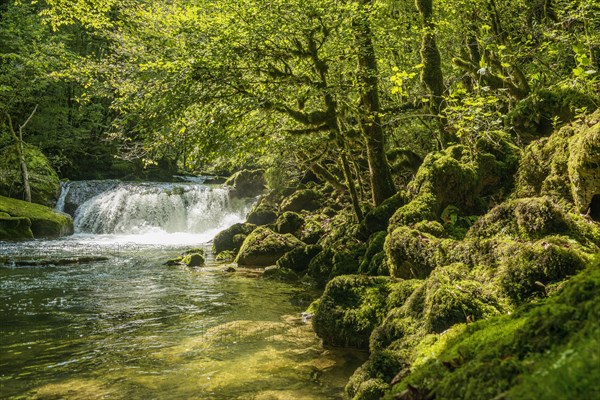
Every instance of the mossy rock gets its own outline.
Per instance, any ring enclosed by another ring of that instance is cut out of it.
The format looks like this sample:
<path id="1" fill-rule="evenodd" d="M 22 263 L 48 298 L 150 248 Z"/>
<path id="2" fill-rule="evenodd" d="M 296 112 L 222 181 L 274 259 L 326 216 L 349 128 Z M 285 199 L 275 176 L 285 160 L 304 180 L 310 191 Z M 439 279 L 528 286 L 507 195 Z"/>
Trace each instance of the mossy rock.
<path id="1" fill-rule="evenodd" d="M 226 186 L 232 187 L 231 194 L 234 197 L 244 198 L 245 197 L 256 197 L 264 191 L 266 183 L 264 170 L 258 169 L 256 170 L 245 170 L 239 171 L 232 175 L 225 183 Z"/>
<path id="2" fill-rule="evenodd" d="M 589 212 L 597 221 L 600 221 L 600 177 L 600 110 L 591 116 L 589 124 L 592 126 L 586 127 L 583 123 L 581 129 L 571 140 L 569 144 L 569 151 L 568 170 L 572 193 L 576 208 L 580 213 L 584 214 Z"/>
<path id="3" fill-rule="evenodd" d="M 299 214 L 295 212 L 287 211 L 280 215 L 277 219 L 276 224 L 275 223 L 277 232 L 284 234 L 287 233 L 295 233 L 301 229 L 305 222 L 304 218 Z"/>
<path id="4" fill-rule="evenodd" d="M 481 202 L 479 196 L 481 185 L 477 163 L 468 161 L 466 149 L 462 146 L 457 145 L 447 149 L 443 152 L 433 152 L 427 156 L 410 185 L 410 191 L 421 194 L 431 194 L 436 200 L 433 211 L 436 216 L 449 205 L 455 205 L 466 210 L 471 210 L 470 214 L 475 214 L 481 210 Z"/>
<path id="5" fill-rule="evenodd" d="M 532 243 L 516 243 L 507 245 L 498 251 L 499 265 L 497 274 L 498 284 L 507 296 L 516 304 L 520 304 L 534 297 L 546 297 L 547 289 L 550 284 L 559 282 L 573 275 L 585 268 L 585 260 L 579 252 L 573 249 L 567 244 L 559 242 L 553 243 L 551 238 Z"/>
<path id="6" fill-rule="evenodd" d="M 408 201 L 407 194 L 404 192 L 399 192 L 387 199 L 383 203 L 366 213 L 363 220 L 360 225 L 359 230 L 359 237 L 364 240 L 368 238 L 375 233 L 379 231 L 383 231 L 387 229 L 390 219 L 399 208 L 405 205 Z"/>
<path id="7" fill-rule="evenodd" d="M 258 226 L 267 225 L 273 223 L 277 220 L 277 214 L 275 210 L 268 206 L 260 205 L 262 206 L 255 206 L 250 212 L 247 217 L 247 222 Z"/>
<path id="8" fill-rule="evenodd" d="M 467 238 L 489 238 L 500 235 L 531 240 L 549 235 L 563 233 L 569 231 L 569 225 L 566 214 L 550 197 L 541 197 L 539 198 L 525 198 L 508 201 L 497 206 L 476 221 L 467 234 Z"/>
<path id="9" fill-rule="evenodd" d="M 305 245 L 307 246 L 297 247 L 286 253 L 276 262 L 277 266 L 289 269 L 296 272 L 302 272 L 307 270 L 313 258 L 323 250 L 320 245 Z"/>
<path id="10" fill-rule="evenodd" d="M 35 146 L 24 143 L 24 150 L 28 171 L 32 202 L 52 207 L 55 203 L 60 193 L 60 182 L 57 174 L 44 154 Z M 0 150 L 0 195 L 16 198 L 24 199 L 24 186 L 23 188 L 20 166 L 16 149 L 14 145 L 9 145 Z"/>
<path id="11" fill-rule="evenodd" d="M 388 231 L 392 231 L 396 228 L 402 226 L 409 226 L 425 220 L 433 220 L 437 219 L 437 211 L 438 206 L 436 197 L 430 193 L 425 193 L 418 196 L 405 205 L 396 210 L 391 219 L 390 217 Z"/>
<path id="12" fill-rule="evenodd" d="M 256 267 L 273 265 L 286 253 L 298 247 L 304 246 L 304 243 L 290 234 L 279 234 L 266 227 L 258 227 L 251 233 L 246 238 L 236 258 L 236 262 L 240 265 L 247 266 L 256 266 Z"/>
<path id="13" fill-rule="evenodd" d="M 600 393 L 597 383 L 600 378 L 598 347 L 600 343 L 599 339 L 600 269 L 597 260 L 582 272 L 565 283 L 554 296 L 544 300 L 524 305 L 509 315 L 505 314 L 469 324 L 458 325 L 446 334 L 434 336 L 436 340 L 414 346 L 410 351 L 413 362 L 409 373 L 385 395 L 391 397 L 399 396 L 406 391 L 435 394 L 435 398 L 440 400 L 509 398 L 522 399 L 545 399 L 596 398 Z"/>
<path id="14" fill-rule="evenodd" d="M 358 272 L 362 274 L 375 275 L 380 275 L 379 266 L 377 262 L 373 262 L 374 258 L 379 257 L 377 256 L 383 253 L 385 240 L 387 234 L 386 230 L 374 233 L 367 242 L 367 249 L 360 263 L 359 267 Z"/>
<path id="15" fill-rule="evenodd" d="M 440 240 L 430 234 L 406 227 L 399 227 L 389 234 L 386 238 L 384 247 L 391 276 L 406 279 L 411 279 L 416 278 L 421 279 L 426 278 L 439 263 L 442 256 L 439 244 Z"/>
<path id="16" fill-rule="evenodd" d="M 299 280 L 298 275 L 293 271 L 289 269 L 285 268 L 276 267 L 272 266 L 273 267 L 267 267 L 264 272 L 262 276 L 263 279 L 272 280 L 283 282 L 295 282 Z"/>
<path id="17" fill-rule="evenodd" d="M 390 278 L 382 277 L 372 277 L 356 275 L 347 275 L 333 278 L 327 285 L 312 319 L 313 327 L 318 336 L 322 338 L 325 345 L 348 347 L 367 348 L 369 341 L 369 337 L 373 329 L 380 323 L 384 316 L 386 300 L 389 290 Z"/>
<path id="18" fill-rule="evenodd" d="M 318 221 L 314 219 L 307 219 L 302 227 L 301 231 L 299 232 L 298 237 L 304 242 L 308 244 L 317 244 L 320 239 L 324 236 L 324 229 Z"/>
<path id="19" fill-rule="evenodd" d="M 573 88 L 563 89 L 555 87 L 551 89 L 542 89 L 534 91 L 526 98 L 520 101 L 507 116 L 507 124 L 519 134 L 524 141 L 528 142 L 535 138 L 548 135 L 552 132 L 555 127 L 555 120 L 562 124 L 571 122 L 575 117 L 577 113 L 577 109 L 587 108 L 589 110 L 594 110 L 599 99 L 592 97 Z"/>
<path id="20" fill-rule="evenodd" d="M 323 206 L 322 197 L 318 191 L 313 189 L 303 189 L 295 192 L 290 196 L 284 199 L 281 204 L 280 209 L 281 212 L 290 211 L 298 213 L 304 210 L 309 211 L 317 210 Z"/>
<path id="21" fill-rule="evenodd" d="M 205 265 L 205 258 L 203 254 L 201 253 L 193 253 L 185 255 L 181 260 L 181 264 L 191 267 L 200 267 Z"/>
<path id="22" fill-rule="evenodd" d="M 16 241 L 33 239 L 33 234 L 31 230 L 31 221 L 25 217 L 12 217 L 5 213 L 1 213 L 0 218 L 0 241 Z"/>
<path id="23" fill-rule="evenodd" d="M 213 251 L 217 254 L 226 251 L 231 251 L 236 255 L 246 236 L 256 229 L 256 225 L 245 223 L 238 223 L 218 233 L 213 240 Z M 240 240 L 239 236 L 234 240 L 237 234 L 245 236 Z"/>
<path id="24" fill-rule="evenodd" d="M 12 217 L 23 217 L 31 220 L 31 230 L 34 238 L 55 238 L 73 234 L 73 222 L 71 217 L 66 214 L 57 212 L 47 207 L 37 204 L 0 196 L 0 211 L 10 215 Z"/>
<path id="25" fill-rule="evenodd" d="M 390 383 L 396 374 L 407 367 L 406 363 L 401 355 L 389 350 L 374 351 L 367 361 L 355 371 L 344 389 L 347 398 L 355 400 L 374 400 L 382 398 L 385 393 L 390 387 Z"/>
<path id="26" fill-rule="evenodd" d="M 219 262 L 233 262 L 235 258 L 236 254 L 232 251 L 230 250 L 226 250 L 221 252 L 216 255 L 215 260 Z"/>
<path id="27" fill-rule="evenodd" d="M 316 255 L 309 263 L 307 275 L 311 277 L 318 287 L 324 287 L 327 282 L 336 276 L 350 274 L 354 274 L 358 272 L 359 264 L 358 259 L 365 251 L 364 247 L 359 246 L 350 248 L 342 249 L 335 251 L 331 249 L 325 249 Z"/>

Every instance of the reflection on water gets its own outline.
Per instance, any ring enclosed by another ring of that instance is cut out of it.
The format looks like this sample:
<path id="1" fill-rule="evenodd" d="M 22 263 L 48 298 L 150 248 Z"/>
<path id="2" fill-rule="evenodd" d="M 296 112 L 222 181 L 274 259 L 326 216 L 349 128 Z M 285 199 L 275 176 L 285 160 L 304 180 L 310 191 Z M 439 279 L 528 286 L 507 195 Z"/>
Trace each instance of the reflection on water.
<path id="1" fill-rule="evenodd" d="M 142 238 L 104 236 L 82 236 L 56 241 L 39 241 L 17 244 L 0 243 L 0 398 L 88 399 L 103 398 L 126 399 L 146 398 L 201 399 L 310 399 L 339 398 L 345 381 L 364 358 L 364 354 L 323 349 L 309 326 L 303 324 L 298 316 L 305 306 L 294 305 L 293 299 L 306 293 L 303 287 L 264 280 L 243 272 L 226 273 L 217 264 L 199 269 L 161 266 L 163 262 L 185 248 L 171 244 L 147 245 Z M 101 256 L 106 258 L 77 264 L 61 264 L 60 260 L 76 256 Z M 43 265 L 28 261 L 45 260 Z"/>

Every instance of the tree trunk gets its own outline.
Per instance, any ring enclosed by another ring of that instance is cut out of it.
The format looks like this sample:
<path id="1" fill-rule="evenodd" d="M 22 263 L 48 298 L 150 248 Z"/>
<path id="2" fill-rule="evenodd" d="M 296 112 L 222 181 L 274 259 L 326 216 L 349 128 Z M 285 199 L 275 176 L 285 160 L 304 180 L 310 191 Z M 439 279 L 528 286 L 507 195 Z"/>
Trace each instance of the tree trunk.
<path id="1" fill-rule="evenodd" d="M 372 200 L 375 206 L 379 205 L 385 200 L 395 194 L 395 189 L 385 153 L 385 140 L 380 118 L 380 108 L 378 86 L 378 67 L 366 8 L 373 0 L 359 0 L 359 8 L 358 13 L 353 22 L 354 33 L 358 51 L 358 79 L 361 86 L 360 100 L 361 104 L 360 121 L 361 129 L 366 141 L 372 194 Z"/>
<path id="2" fill-rule="evenodd" d="M 34 109 L 24 124 L 19 126 L 19 134 L 17 135 L 13 125 L 12 120 L 9 114 L 7 112 L 6 115 L 8 120 L 9 128 L 13 137 L 15 143 L 15 147 L 19 161 L 21 173 L 23 184 L 24 196 L 24 200 L 31 203 L 31 188 L 29 178 L 28 169 L 26 161 L 24 148 L 23 143 L 23 131 L 25 127 L 29 122 L 35 113 L 38 106 L 36 105 Z"/>
<path id="3" fill-rule="evenodd" d="M 340 156 L 343 168 L 344 174 L 347 184 L 348 189 L 350 193 L 353 208 L 358 224 L 363 220 L 363 214 L 360 205 L 355 183 L 352 177 L 351 169 L 348 160 L 345 149 L 343 149 L 340 154 Z"/>

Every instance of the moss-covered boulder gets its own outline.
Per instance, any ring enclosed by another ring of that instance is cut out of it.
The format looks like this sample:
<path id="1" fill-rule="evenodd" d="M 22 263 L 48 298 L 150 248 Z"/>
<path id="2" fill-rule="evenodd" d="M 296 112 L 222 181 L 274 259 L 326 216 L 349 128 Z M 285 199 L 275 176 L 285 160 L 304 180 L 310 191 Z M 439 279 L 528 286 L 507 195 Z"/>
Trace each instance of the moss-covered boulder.
<path id="1" fill-rule="evenodd" d="M 359 230 L 359 237 L 364 240 L 368 238 L 375 233 L 379 231 L 383 231 L 387 229 L 390 219 L 399 208 L 403 206 L 408 202 L 407 195 L 405 192 L 399 192 L 385 200 L 382 204 L 366 213 L 363 220 L 360 225 Z"/>
<path id="2" fill-rule="evenodd" d="M 367 348 L 369 341 L 369 337 L 372 331 L 382 320 L 385 314 L 386 299 L 389 292 L 390 278 L 384 277 L 372 277 L 356 275 L 334 277 L 327 285 L 312 319 L 314 330 L 326 345 L 348 347 Z"/>
<path id="3" fill-rule="evenodd" d="M 248 223 L 260 226 L 274 223 L 277 219 L 277 215 L 276 211 L 272 208 L 268 206 L 264 205 L 257 205 L 250 211 L 247 217 L 247 221 Z"/>
<path id="4" fill-rule="evenodd" d="M 283 200 L 280 206 L 280 211 L 284 212 L 289 211 L 298 213 L 304 210 L 309 211 L 317 210 L 323 206 L 322 197 L 318 191 L 313 189 L 303 189 L 295 192 L 290 196 Z"/>
<path id="5" fill-rule="evenodd" d="M 237 265 L 261 267 L 273 265 L 286 253 L 298 247 L 304 246 L 304 243 L 290 234 L 279 234 L 266 227 L 258 227 L 251 233 L 245 239 L 236 258 Z"/>
<path id="6" fill-rule="evenodd" d="M 284 254 L 276 263 L 278 267 L 289 269 L 296 272 L 302 272 L 307 270 L 313 258 L 322 251 L 322 247 L 318 245 L 305 245 L 307 246 L 297 247 Z"/>
<path id="7" fill-rule="evenodd" d="M 12 217 L 8 214 L 3 212 L 0 215 L 0 240 L 11 241 L 18 241 L 22 240 L 33 239 L 33 234 L 31 230 L 31 221 L 25 217 Z"/>
<path id="8" fill-rule="evenodd" d="M 24 144 L 24 148 L 25 158 L 27 163 L 32 202 L 48 206 L 54 206 L 60 191 L 60 182 L 57 174 L 44 154 L 35 146 L 28 144 Z M 9 145 L 0 150 L 0 195 L 21 199 L 24 198 L 24 188 L 22 182 L 20 166 L 16 149 L 14 145 Z"/>
<path id="9" fill-rule="evenodd" d="M 569 151 L 568 170 L 572 193 L 575 204 L 579 212 L 584 214 L 588 212 L 594 216 L 600 215 L 600 204 L 593 203 L 594 197 L 600 196 L 600 110 L 590 117 L 589 127 L 582 123 L 582 128 L 574 138 L 569 142 Z"/>
<path id="10" fill-rule="evenodd" d="M 225 251 L 231 251 L 236 255 L 246 236 L 256 229 L 256 225 L 247 223 L 238 223 L 218 233 L 213 240 L 213 249 L 214 253 L 218 254 Z"/>
<path id="11" fill-rule="evenodd" d="M 328 281 L 337 276 L 357 273 L 359 266 L 359 258 L 363 255 L 365 250 L 364 246 L 351 246 L 335 250 L 329 248 L 325 248 L 312 259 L 309 264 L 307 274 L 313 280 L 317 287 L 324 287 Z"/>
<path id="12" fill-rule="evenodd" d="M 34 238 L 55 238 L 72 234 L 73 232 L 73 222 L 70 216 L 66 214 L 57 212 L 47 207 L 37 204 L 0 196 L 0 212 L 7 214 L 11 217 L 26 218 L 30 220 L 31 224 L 31 230 Z M 0 238 L 0 240 L 14 240 L 10 237 Z"/>
<path id="13" fill-rule="evenodd" d="M 264 170 L 258 169 L 256 170 L 245 170 L 239 171 L 232 175 L 225 183 L 226 186 L 230 186 L 232 188 L 231 193 L 232 196 L 241 198 L 246 197 L 256 197 L 264 191 L 266 182 Z"/>
<path id="14" fill-rule="evenodd" d="M 347 398 L 355 400 L 377 400 L 383 398 L 385 393 L 390 387 L 390 383 L 398 372 L 408 367 L 400 355 L 390 350 L 383 350 L 372 353 L 369 359 L 360 367 L 353 374 L 345 388 L 345 393 Z"/>
<path id="15" fill-rule="evenodd" d="M 586 108 L 590 110 L 596 109 L 599 98 L 594 98 L 573 88 L 562 89 L 554 87 L 551 89 L 540 89 L 533 92 L 526 98 L 520 101 L 508 115 L 507 120 L 508 125 L 518 133 L 522 139 L 528 142 L 537 137 L 549 135 L 555 127 L 556 120 L 563 124 L 571 122 L 577 114 L 576 110 Z"/>
<path id="16" fill-rule="evenodd" d="M 293 271 L 289 269 L 273 266 L 266 268 L 262 276 L 263 279 L 272 280 L 283 282 L 295 282 L 299 280 L 298 275 Z"/>
<path id="17" fill-rule="evenodd" d="M 436 266 L 440 264 L 440 259 L 443 255 L 439 244 L 440 240 L 432 235 L 413 229 L 406 227 L 399 227 L 392 232 L 386 237 L 384 247 L 387 258 L 388 266 L 391 276 L 407 279 L 411 279 L 415 278 L 422 279 L 427 277 Z"/>
<path id="18" fill-rule="evenodd" d="M 288 233 L 295 233 L 301 229 L 305 222 L 304 218 L 299 214 L 295 212 L 287 211 L 280 215 L 277 219 L 276 224 L 276 231 L 283 234 Z"/>
<path id="19" fill-rule="evenodd" d="M 548 197 L 525 198 L 508 201 L 496 206 L 485 215 L 479 218 L 467 233 L 467 238 L 489 238 L 500 235 L 531 240 L 549 235 L 563 233 L 569 230 L 568 217 L 555 201 Z"/>
<path id="20" fill-rule="evenodd" d="M 406 204 L 395 211 L 389 222 L 388 230 L 392 231 L 396 228 L 402 226 L 409 226 L 425 220 L 435 220 L 437 217 L 437 209 L 439 208 L 436 197 L 430 193 L 426 192 L 419 195 Z"/>
<path id="21" fill-rule="evenodd" d="M 358 272 L 362 274 L 373 275 L 388 275 L 389 273 L 385 259 L 384 245 L 387 232 L 385 231 L 380 231 L 372 235 L 367 242 L 367 249 L 360 263 Z"/>
<path id="22" fill-rule="evenodd" d="M 181 263 L 187 266 L 192 267 L 200 267 L 205 265 L 205 258 L 204 254 L 200 253 L 193 253 L 185 255 L 182 259 Z"/>

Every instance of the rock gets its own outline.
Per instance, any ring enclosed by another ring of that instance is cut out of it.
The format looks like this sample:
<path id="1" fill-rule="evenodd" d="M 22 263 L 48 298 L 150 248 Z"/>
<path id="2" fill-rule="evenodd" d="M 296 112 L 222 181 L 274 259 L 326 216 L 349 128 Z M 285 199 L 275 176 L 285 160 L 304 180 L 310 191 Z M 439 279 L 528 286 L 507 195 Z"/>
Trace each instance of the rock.
<path id="1" fill-rule="evenodd" d="M 316 210 L 322 207 L 322 198 L 319 192 L 313 189 L 303 189 L 295 192 L 290 196 L 284 199 L 281 204 L 280 209 L 283 212 L 290 211 L 298 213 L 303 210 L 310 211 Z"/>
<path id="2" fill-rule="evenodd" d="M 255 229 L 256 229 L 256 225 L 245 223 L 238 223 L 218 233 L 213 240 L 213 249 L 214 253 L 218 254 L 224 251 L 231 251 L 236 254 L 241 246 L 243 239 Z M 244 236 L 241 241 L 239 236 L 234 240 L 235 235 L 243 235 Z"/>
<path id="3" fill-rule="evenodd" d="M 25 143 L 24 146 L 24 151 L 28 169 L 29 181 L 31 189 L 31 198 L 32 202 L 52 207 L 55 203 L 58 197 L 60 190 L 59 177 L 44 154 L 35 146 Z M 24 189 L 22 183 L 21 171 L 16 150 L 14 145 L 9 145 L 0 150 L 0 195 L 22 199 L 24 198 Z"/>
<path id="4" fill-rule="evenodd" d="M 294 233 L 300 230 L 304 224 L 305 220 L 301 215 L 295 212 L 286 211 L 277 218 L 276 225 L 276 231 L 283 234 L 288 233 Z"/>
<path id="5" fill-rule="evenodd" d="M 362 239 L 366 239 L 376 232 L 386 230 L 390 219 L 399 208 L 403 206 L 408 202 L 407 195 L 405 192 L 398 192 L 393 196 L 386 200 L 379 206 L 366 213 L 359 229 L 359 234 Z"/>
<path id="6" fill-rule="evenodd" d="M 263 205 L 259 205 L 254 207 L 250 212 L 247 217 L 247 222 L 255 225 L 260 226 L 267 225 L 273 223 L 277 220 L 277 213 L 272 208 Z"/>
<path id="7" fill-rule="evenodd" d="M 306 245 L 308 246 L 297 247 L 286 253 L 277 261 L 277 265 L 282 268 L 286 268 L 296 272 L 302 272 L 308 269 L 309 264 L 314 257 L 322 251 L 321 246 L 315 245 Z"/>
<path id="8" fill-rule="evenodd" d="M 569 151 L 568 170 L 572 193 L 576 208 L 581 214 L 589 213 L 594 216 L 600 214 L 600 204 L 592 202 L 595 196 L 600 196 L 600 110 L 593 115 L 595 124 L 589 127 L 583 127 L 569 143 Z"/>
<path id="9" fill-rule="evenodd" d="M 187 266 L 192 267 L 200 267 L 205 265 L 205 258 L 203 254 L 199 253 L 191 253 L 193 254 L 188 254 L 183 257 L 181 261 L 181 263 Z"/>
<path id="10" fill-rule="evenodd" d="M 72 234 L 73 232 L 73 221 L 69 215 L 55 211 L 47 207 L 37 204 L 0 196 L 0 212 L 6 213 L 12 217 L 18 217 L 30 219 L 31 224 L 31 231 L 34 238 L 55 238 Z M 6 238 L 0 238 L 0 240 L 13 240 L 10 237 Z"/>
<path id="11" fill-rule="evenodd" d="M 359 266 L 358 272 L 362 274 L 373 275 L 389 275 L 389 271 L 385 262 L 385 256 L 384 247 L 385 239 L 387 235 L 387 231 L 381 231 L 372 235 L 367 242 L 367 249 L 363 258 Z"/>
<path id="12" fill-rule="evenodd" d="M 293 271 L 289 269 L 271 266 L 266 268 L 262 276 L 263 279 L 274 280 L 284 282 L 294 282 L 299 279 L 298 275 Z"/>
<path id="13" fill-rule="evenodd" d="M 255 170 L 245 170 L 239 171 L 232 175 L 225 183 L 225 185 L 232 187 L 231 196 L 241 198 L 246 197 L 253 197 L 257 196 L 263 192 L 265 188 L 266 180 L 265 182 L 264 170 L 259 169 Z"/>
<path id="14" fill-rule="evenodd" d="M 248 236 L 241 247 L 236 259 L 237 265 L 252 266 L 266 266 L 273 265 L 286 253 L 297 247 L 301 247 L 305 244 L 290 234 L 279 234 L 266 227 L 258 227 L 251 233 Z"/>
<path id="15" fill-rule="evenodd" d="M 33 234 L 31 230 L 31 221 L 25 217 L 12 217 L 6 213 L 0 213 L 0 240 L 13 241 L 18 241 L 22 240 L 33 239 Z"/>
<path id="16" fill-rule="evenodd" d="M 225 268 L 224 267 L 223 272 L 229 273 L 232 273 L 237 271 L 235 267 L 231 266 L 229 266 Z"/>
<path id="17" fill-rule="evenodd" d="M 432 235 L 407 227 L 398 227 L 386 237 L 384 247 L 387 258 L 387 263 L 391 276 L 406 279 L 411 279 L 415 278 L 422 279 L 427 277 L 438 264 L 441 256 L 440 240 Z"/>
<path id="18" fill-rule="evenodd" d="M 347 275 L 333 278 L 327 285 L 312 319 L 313 327 L 318 336 L 322 338 L 325 345 L 348 347 L 367 348 L 371 332 L 384 318 L 386 307 L 386 300 L 389 290 L 390 278 L 384 277 L 372 277 L 356 275 Z"/>

